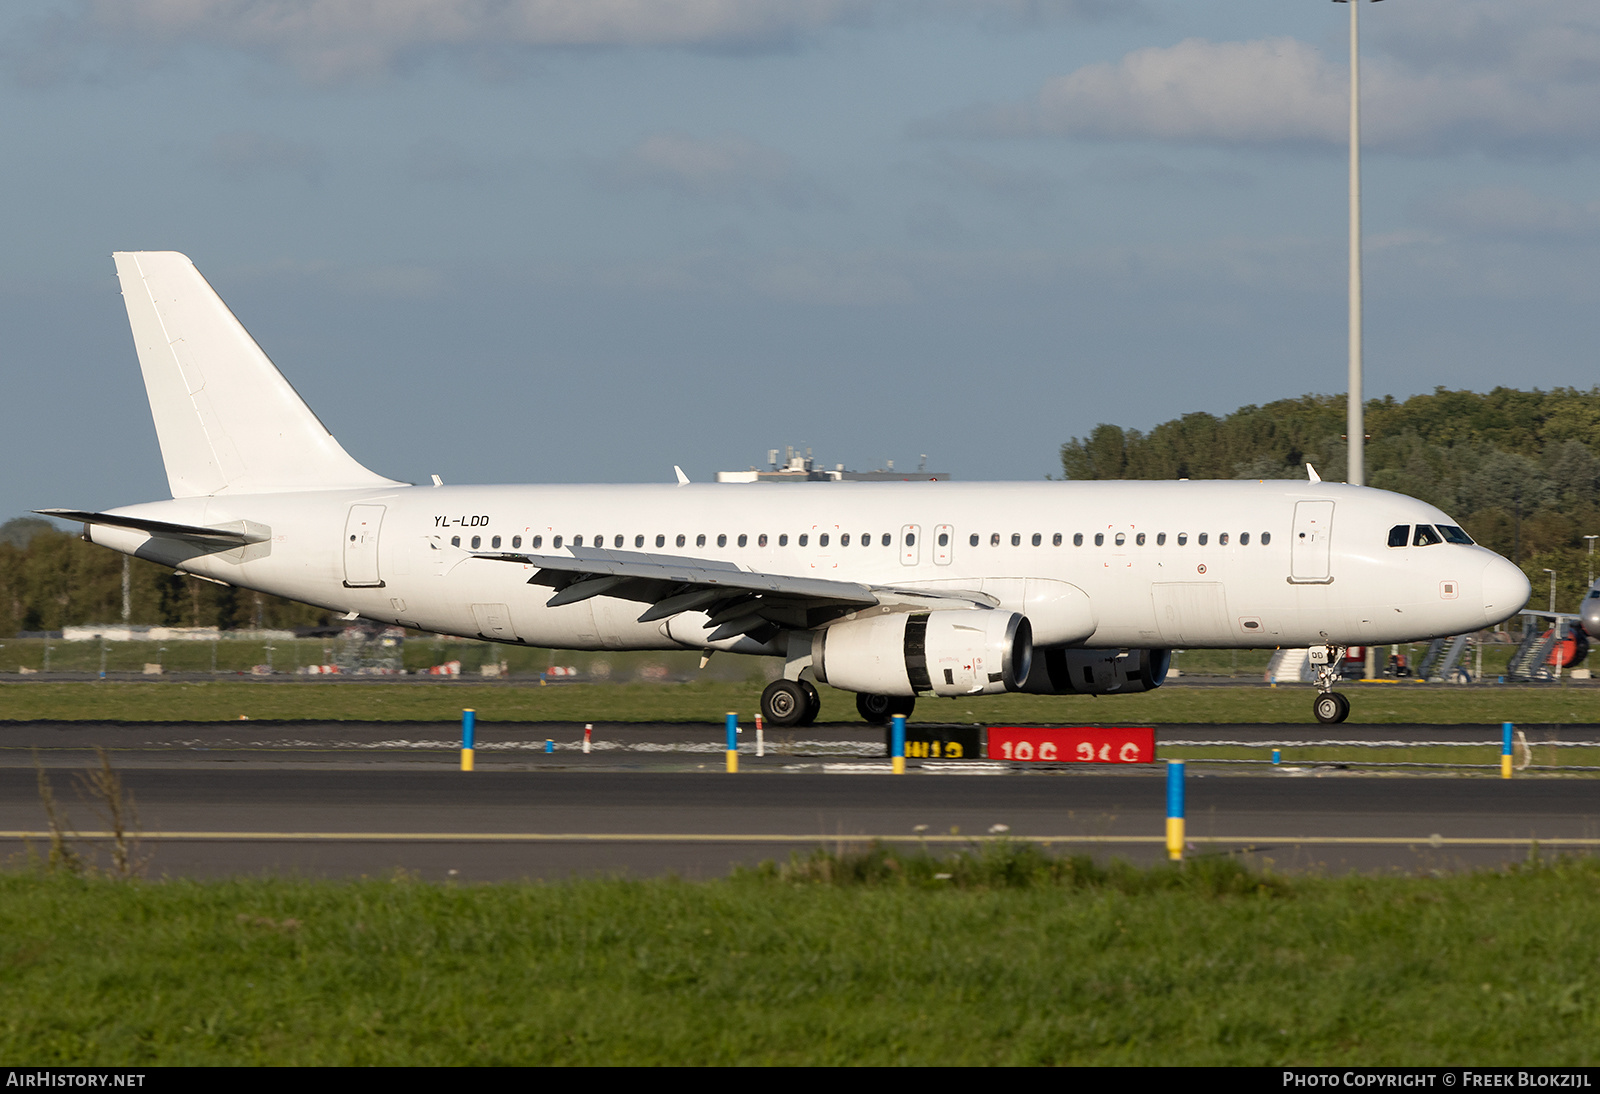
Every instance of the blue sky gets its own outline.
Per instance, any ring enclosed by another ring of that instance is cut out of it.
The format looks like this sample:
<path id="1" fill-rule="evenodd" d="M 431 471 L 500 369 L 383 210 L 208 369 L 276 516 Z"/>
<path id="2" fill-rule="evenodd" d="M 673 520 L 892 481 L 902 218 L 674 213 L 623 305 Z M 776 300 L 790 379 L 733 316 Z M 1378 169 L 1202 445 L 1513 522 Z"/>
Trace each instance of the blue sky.
<path id="1" fill-rule="evenodd" d="M 419 481 L 670 481 L 674 462 L 700 480 L 791 443 L 853 467 L 928 465 L 966 479 L 1033 479 L 1057 471 L 1056 448 L 1104 420 L 1143 428 L 1179 414 L 1344 388 L 1346 6 L 1325 2 L 1148 0 L 22 0 L 0 12 L 1 182 L 0 329 L 5 332 L 0 518 L 47 505 L 98 507 L 165 497 L 165 482 L 109 255 L 125 248 L 187 252 L 353 455 L 384 474 Z M 1362 6 L 1366 132 L 1367 392 L 1403 396 L 1444 386 L 1593 387 L 1600 243 L 1600 7 L 1580 0 L 1391 0 Z"/>

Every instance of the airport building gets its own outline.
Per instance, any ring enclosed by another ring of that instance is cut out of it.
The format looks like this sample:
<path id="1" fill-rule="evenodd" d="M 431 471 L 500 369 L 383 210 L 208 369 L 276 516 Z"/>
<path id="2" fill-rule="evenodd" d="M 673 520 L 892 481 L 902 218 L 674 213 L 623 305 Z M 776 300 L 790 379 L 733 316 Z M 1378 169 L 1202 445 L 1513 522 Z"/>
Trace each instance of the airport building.
<path id="1" fill-rule="evenodd" d="M 925 470 L 926 456 L 922 456 L 915 472 L 897 471 L 891 459 L 886 468 L 869 471 L 850 471 L 841 463 L 831 470 L 817 466 L 809 448 L 801 455 L 792 447 L 785 447 L 783 461 L 779 462 L 779 449 L 768 450 L 768 468 L 762 469 L 753 466 L 744 471 L 718 471 L 716 481 L 720 483 L 749 483 L 760 482 L 775 483 L 826 482 L 949 481 L 951 477 L 948 472 L 930 472 Z"/>

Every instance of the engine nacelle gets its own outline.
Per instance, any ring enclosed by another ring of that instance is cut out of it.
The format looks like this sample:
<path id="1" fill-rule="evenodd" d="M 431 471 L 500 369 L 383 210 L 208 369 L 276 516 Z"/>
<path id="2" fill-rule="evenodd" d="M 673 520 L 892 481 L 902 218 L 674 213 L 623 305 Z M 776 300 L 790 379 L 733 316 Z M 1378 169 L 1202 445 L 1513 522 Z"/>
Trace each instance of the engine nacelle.
<path id="1" fill-rule="evenodd" d="M 997 610 L 977 609 L 885 614 L 841 623 L 819 630 L 812 642 L 813 669 L 819 682 L 859 693 L 906 696 L 929 692 L 942 696 L 988 694 L 1019 690 L 1030 671 L 1033 650 L 1030 623 L 1022 614 Z"/>
<path id="2" fill-rule="evenodd" d="M 1050 648 L 1036 650 L 1031 669 L 1020 691 L 1037 694 L 1090 694 L 1135 693 L 1155 689 L 1163 684 L 1171 661 L 1171 650 L 1097 650 Z"/>

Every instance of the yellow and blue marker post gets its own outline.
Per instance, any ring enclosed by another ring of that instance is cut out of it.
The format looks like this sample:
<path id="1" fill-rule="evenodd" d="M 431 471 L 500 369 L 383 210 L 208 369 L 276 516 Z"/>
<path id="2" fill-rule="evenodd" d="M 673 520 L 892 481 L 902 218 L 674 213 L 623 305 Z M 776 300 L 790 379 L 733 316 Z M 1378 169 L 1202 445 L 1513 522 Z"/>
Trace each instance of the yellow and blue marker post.
<path id="1" fill-rule="evenodd" d="M 1502 735 L 1501 775 L 1502 779 L 1511 779 L 1513 770 L 1512 762 L 1513 758 L 1512 744 L 1513 730 L 1513 723 L 1509 722 L 1502 723 Z"/>
<path id="2" fill-rule="evenodd" d="M 1181 759 L 1168 762 L 1167 781 L 1167 806 L 1166 843 L 1169 859 L 1176 862 L 1182 860 L 1185 843 L 1185 826 L 1184 763 Z"/>
<path id="3" fill-rule="evenodd" d="M 892 719 L 891 756 L 892 772 L 897 775 L 905 774 L 905 738 L 906 716 L 902 714 L 894 714 Z"/>
<path id="4" fill-rule="evenodd" d="M 467 772 L 474 771 L 474 752 L 475 710 L 470 708 L 463 711 L 462 724 L 461 770 Z"/>
<path id="5" fill-rule="evenodd" d="M 738 739 L 739 720 L 737 712 L 727 712 L 726 717 L 726 772 L 731 773 L 738 773 Z"/>

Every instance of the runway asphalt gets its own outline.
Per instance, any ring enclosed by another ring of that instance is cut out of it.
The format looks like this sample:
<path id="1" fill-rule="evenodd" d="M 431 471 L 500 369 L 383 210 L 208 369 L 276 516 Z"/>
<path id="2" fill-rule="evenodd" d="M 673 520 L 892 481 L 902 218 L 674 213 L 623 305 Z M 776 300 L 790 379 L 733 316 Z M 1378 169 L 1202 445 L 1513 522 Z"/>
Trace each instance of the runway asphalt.
<path id="1" fill-rule="evenodd" d="M 821 846 L 857 846 L 874 838 L 920 842 L 945 852 L 997 837 L 1047 840 L 1056 851 L 1151 861 L 1163 857 L 1165 790 L 1161 767 L 1043 769 L 987 763 L 914 766 L 904 778 L 887 774 L 880 735 L 856 722 L 769 736 L 768 758 L 741 757 L 741 773 L 725 774 L 716 726 L 595 726 L 589 755 L 581 752 L 582 725 L 480 726 L 476 772 L 457 770 L 457 726 L 440 724 L 265 723 L 173 724 L 14 723 L 0 726 L 0 855 L 39 849 L 49 834 L 33 761 L 36 754 L 81 845 L 103 850 L 107 820 L 80 775 L 104 746 L 134 805 L 150 876 L 286 872 L 333 876 L 385 874 L 399 868 L 425 877 L 484 880 L 602 874 L 710 876 Z M 1600 849 L 1600 779 L 1369 776 L 1329 767 L 1239 775 L 1192 770 L 1188 782 L 1189 854 L 1241 854 L 1278 870 L 1438 870 L 1521 861 L 1531 855 Z M 1299 738 L 1482 742 L 1498 739 L 1497 726 L 1161 726 L 1159 740 L 1282 742 Z M 1600 741 L 1600 727 L 1566 727 L 1560 739 Z"/>

